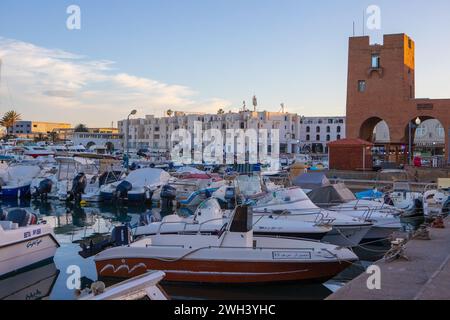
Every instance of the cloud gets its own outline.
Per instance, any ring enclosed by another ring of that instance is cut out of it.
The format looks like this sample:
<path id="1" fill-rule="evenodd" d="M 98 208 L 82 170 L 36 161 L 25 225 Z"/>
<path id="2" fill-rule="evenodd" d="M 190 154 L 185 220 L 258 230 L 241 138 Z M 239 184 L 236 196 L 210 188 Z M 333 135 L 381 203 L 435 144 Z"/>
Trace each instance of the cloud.
<path id="1" fill-rule="evenodd" d="M 91 125 L 106 125 L 123 118 L 131 107 L 138 108 L 140 115 L 151 114 L 161 115 L 166 109 L 185 111 L 194 110 L 214 112 L 221 107 L 226 107 L 230 105 L 228 101 L 219 98 L 199 99 L 199 93 L 187 86 L 165 83 L 152 79 L 129 74 L 124 72 L 118 72 L 115 68 L 115 62 L 108 60 L 93 60 L 85 56 L 57 49 L 49 49 L 22 41 L 0 37 L 0 58 L 2 62 L 2 82 L 0 82 L 0 106 L 2 112 L 7 108 L 13 108 L 19 111 L 24 118 L 35 120 L 62 121 L 74 123 L 82 122 Z"/>

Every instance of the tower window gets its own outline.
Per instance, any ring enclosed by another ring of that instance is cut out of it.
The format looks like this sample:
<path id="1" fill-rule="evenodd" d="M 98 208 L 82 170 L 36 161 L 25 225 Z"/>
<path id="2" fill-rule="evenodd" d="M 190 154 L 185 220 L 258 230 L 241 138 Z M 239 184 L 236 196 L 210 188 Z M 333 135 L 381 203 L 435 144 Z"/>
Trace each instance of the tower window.
<path id="1" fill-rule="evenodd" d="M 358 83 L 358 91 L 361 92 L 365 92 L 366 88 L 366 81 L 364 80 L 359 80 Z"/>
<path id="2" fill-rule="evenodd" d="M 380 58 L 379 54 L 373 54 L 372 56 L 371 65 L 372 63 L 372 68 L 376 68 L 376 69 L 380 68 Z"/>

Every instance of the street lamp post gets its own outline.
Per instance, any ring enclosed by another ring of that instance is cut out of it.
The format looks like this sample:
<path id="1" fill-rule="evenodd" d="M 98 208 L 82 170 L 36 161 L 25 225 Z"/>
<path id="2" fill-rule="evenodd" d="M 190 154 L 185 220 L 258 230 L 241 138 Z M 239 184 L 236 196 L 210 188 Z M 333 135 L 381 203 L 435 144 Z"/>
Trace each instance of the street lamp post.
<path id="1" fill-rule="evenodd" d="M 126 154 L 127 160 L 129 160 L 129 120 L 132 115 L 136 115 L 137 114 L 137 110 L 133 109 L 127 117 L 126 126 L 125 136 L 125 140 Z M 126 169 L 128 169 L 128 164 L 127 167 Z"/>
<path id="2" fill-rule="evenodd" d="M 412 136 L 412 130 L 417 128 L 420 126 L 421 122 L 420 118 L 418 117 L 417 117 L 414 124 L 411 120 L 409 123 L 409 150 L 408 148 L 409 155 L 409 165 L 412 165 L 413 156 L 412 149 L 412 143 L 413 145 Z"/>

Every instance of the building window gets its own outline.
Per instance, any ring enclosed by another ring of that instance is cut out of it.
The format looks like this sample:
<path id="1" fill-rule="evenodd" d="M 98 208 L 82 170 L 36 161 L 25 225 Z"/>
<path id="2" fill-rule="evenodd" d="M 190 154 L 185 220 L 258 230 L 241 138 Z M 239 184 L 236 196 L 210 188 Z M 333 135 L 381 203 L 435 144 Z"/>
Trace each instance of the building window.
<path id="1" fill-rule="evenodd" d="M 316 140 L 319 141 L 320 141 L 320 135 L 316 135 Z"/>
<path id="2" fill-rule="evenodd" d="M 326 129 L 327 133 L 330 133 L 331 131 L 330 125 L 329 127 L 328 125 Z"/>
<path id="3" fill-rule="evenodd" d="M 332 140 L 331 139 L 330 135 L 327 135 L 326 140 L 328 141 Z"/>
<path id="4" fill-rule="evenodd" d="M 361 92 L 365 92 L 366 88 L 366 81 L 364 80 L 359 80 L 358 83 L 358 91 Z"/>
<path id="5" fill-rule="evenodd" d="M 419 126 L 416 130 L 415 135 L 418 137 L 423 137 L 425 136 L 427 131 L 426 132 L 426 127 L 424 126 Z"/>
<path id="6" fill-rule="evenodd" d="M 341 131 L 341 126 L 337 126 L 337 133 L 340 133 Z"/>
<path id="7" fill-rule="evenodd" d="M 306 132 L 309 133 L 310 132 L 310 128 L 308 125 L 306 128 Z"/>
<path id="8" fill-rule="evenodd" d="M 317 126 L 316 128 L 316 132 L 319 133 L 320 133 L 321 129 L 320 131 L 320 126 Z"/>
<path id="9" fill-rule="evenodd" d="M 341 135 L 338 134 L 337 136 L 337 140 L 341 140 Z"/>
<path id="10" fill-rule="evenodd" d="M 310 141 L 310 135 L 306 135 L 306 141 Z"/>
<path id="11" fill-rule="evenodd" d="M 380 68 L 380 58 L 379 54 L 372 54 L 372 61 L 371 59 L 372 68 L 376 69 Z"/>
<path id="12" fill-rule="evenodd" d="M 411 50 L 412 46 L 412 41 L 409 37 L 408 42 L 408 46 Z"/>

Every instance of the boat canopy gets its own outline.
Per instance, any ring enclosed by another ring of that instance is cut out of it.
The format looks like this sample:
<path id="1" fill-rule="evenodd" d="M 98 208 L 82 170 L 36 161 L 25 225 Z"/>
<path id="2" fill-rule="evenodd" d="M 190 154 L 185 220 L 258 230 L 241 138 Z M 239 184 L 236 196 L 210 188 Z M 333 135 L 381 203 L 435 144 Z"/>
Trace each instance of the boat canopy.
<path id="1" fill-rule="evenodd" d="M 343 184 L 334 184 L 332 185 L 326 186 L 319 188 L 315 189 L 308 193 L 308 197 L 310 198 L 312 202 L 320 206 L 326 204 L 340 204 L 345 203 L 356 200 L 355 195 Z"/>
<path id="2" fill-rule="evenodd" d="M 293 185 L 300 187 L 303 189 L 307 189 L 312 190 L 323 187 L 331 185 L 330 181 L 328 179 L 324 173 L 316 172 L 312 172 L 310 173 L 304 173 L 296 177 L 292 180 Z"/>

